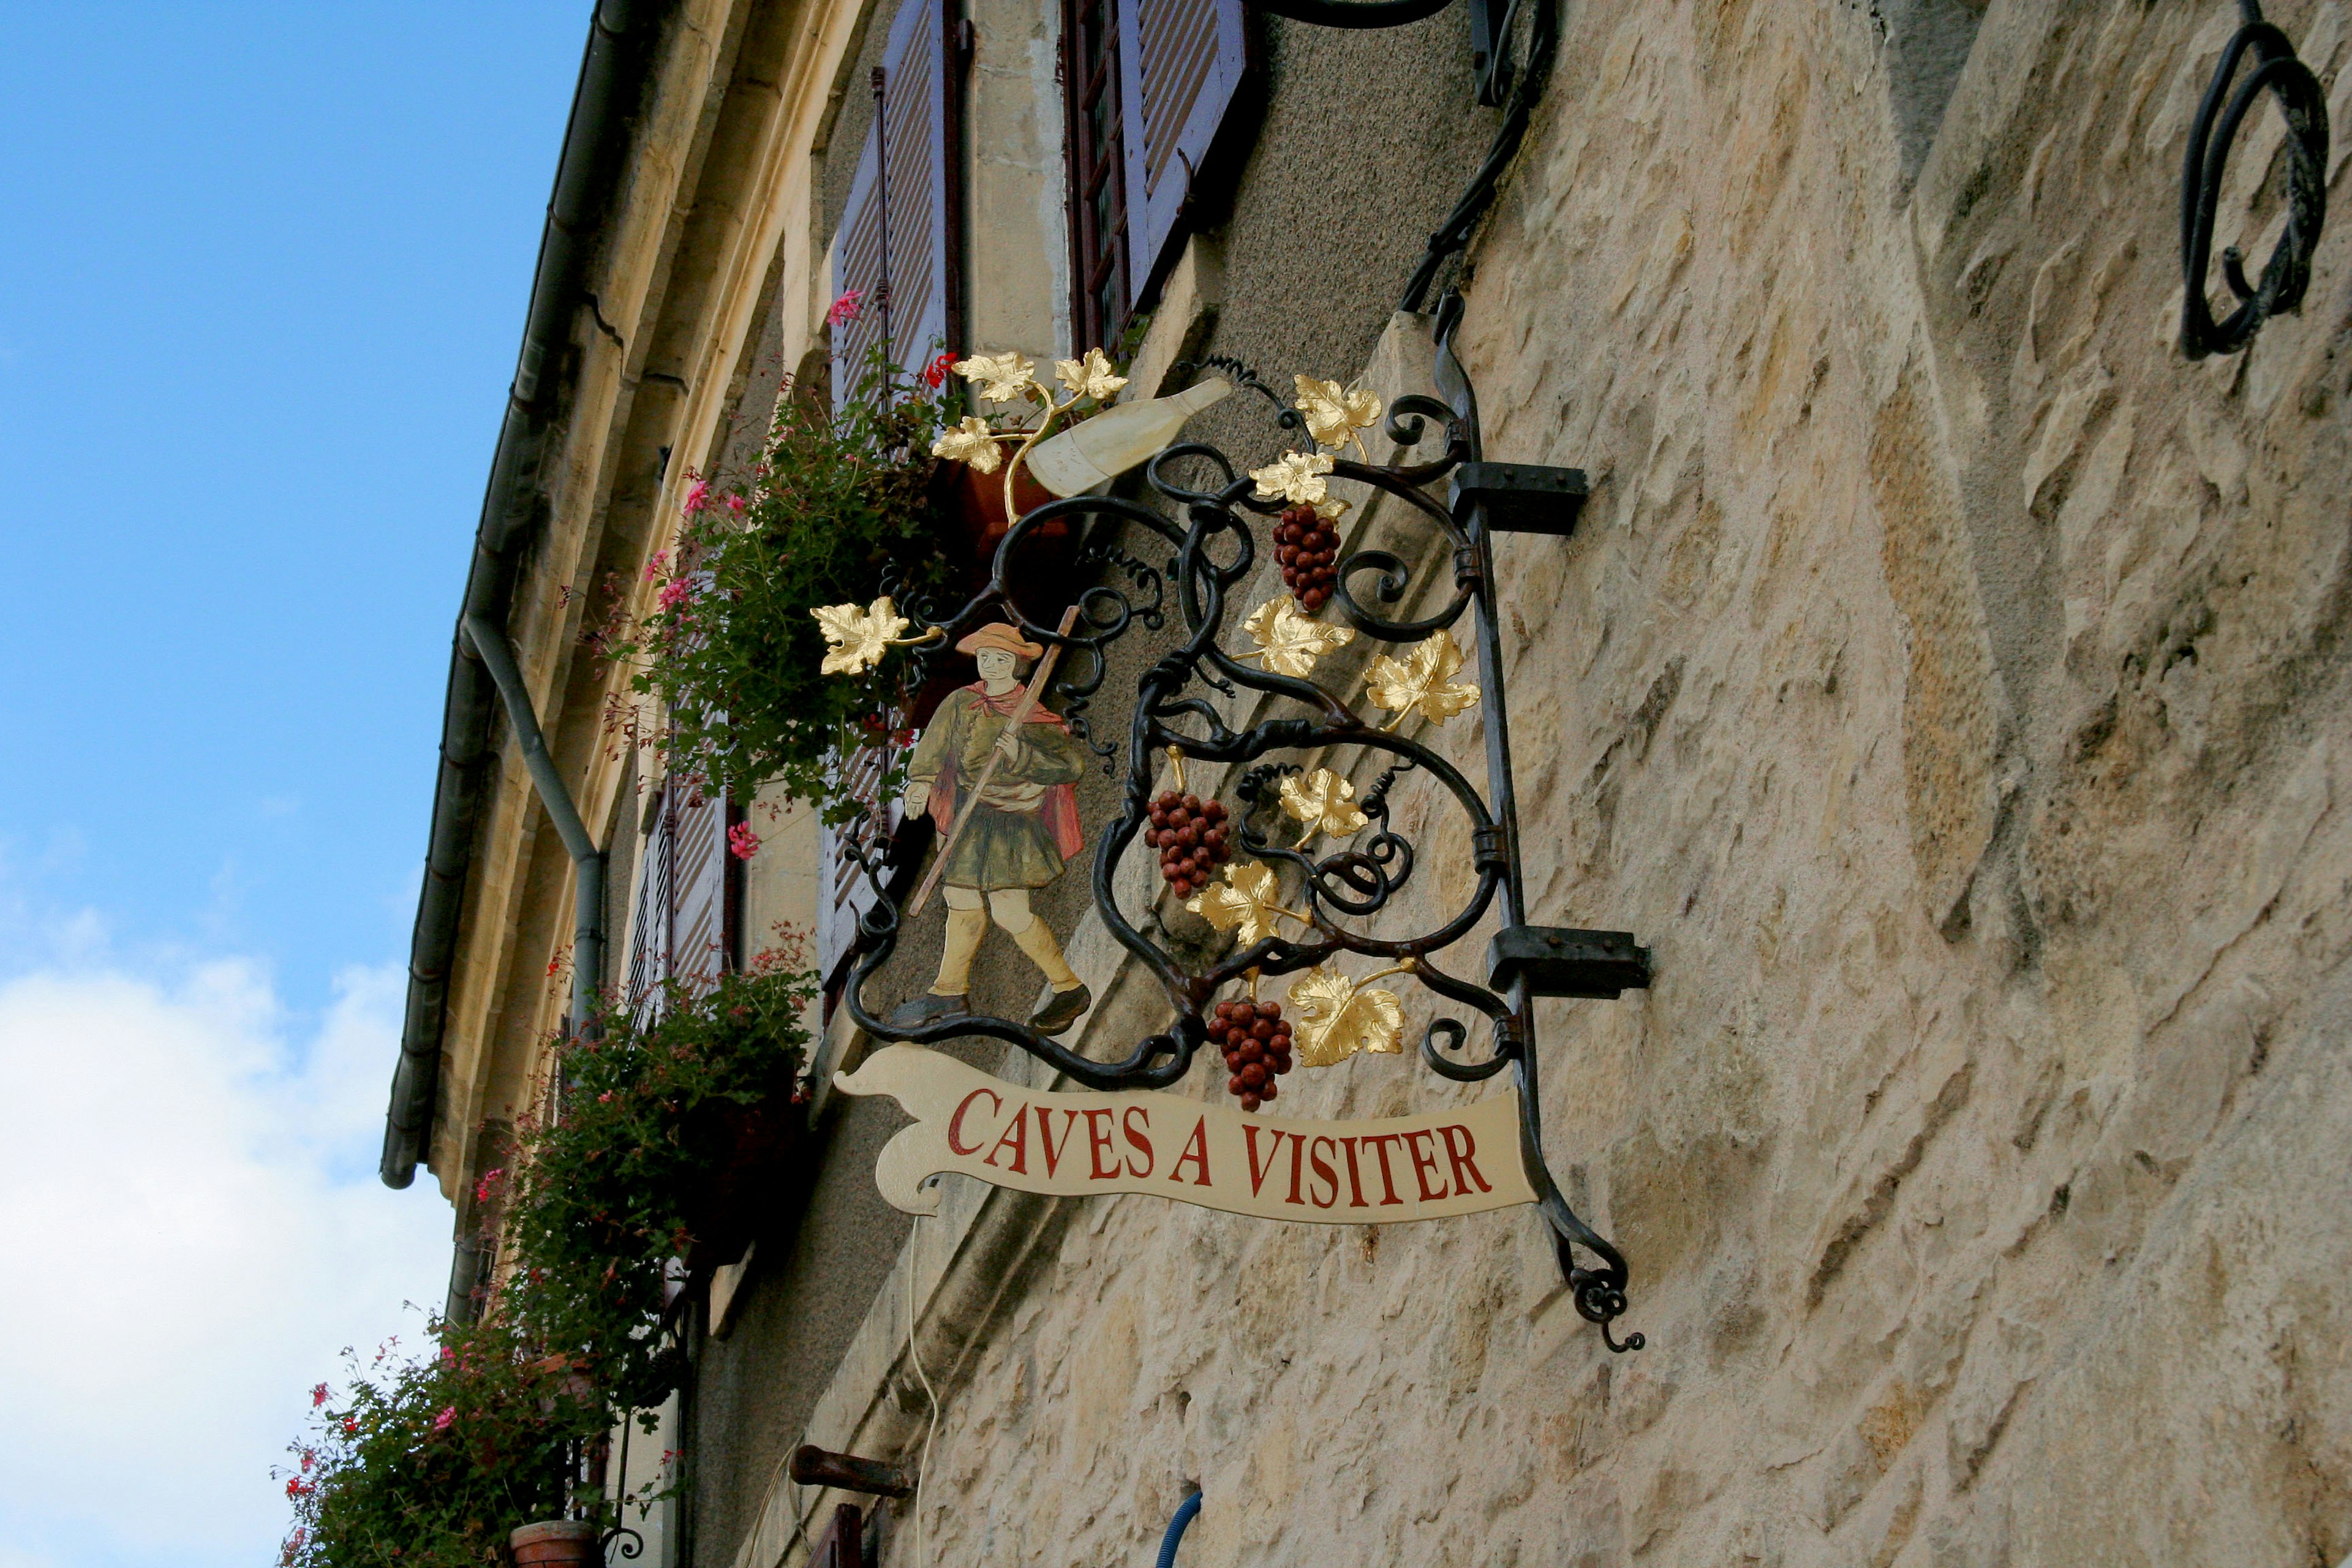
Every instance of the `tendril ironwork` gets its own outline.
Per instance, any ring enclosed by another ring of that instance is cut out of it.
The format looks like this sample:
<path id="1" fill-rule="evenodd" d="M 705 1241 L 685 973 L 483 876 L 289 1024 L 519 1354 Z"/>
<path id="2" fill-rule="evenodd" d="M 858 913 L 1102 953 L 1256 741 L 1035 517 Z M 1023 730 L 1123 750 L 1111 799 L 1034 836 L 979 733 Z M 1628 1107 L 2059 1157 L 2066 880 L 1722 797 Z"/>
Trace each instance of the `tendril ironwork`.
<path id="1" fill-rule="evenodd" d="M 2270 316 L 2298 310 L 2308 284 L 2313 255 L 2325 223 L 2329 131 L 2326 95 L 2283 31 L 2263 18 L 2257 0 L 2239 0 L 2242 24 L 2224 48 L 2189 130 L 2184 161 L 2181 207 L 2183 284 L 2181 352 L 2192 361 L 2244 349 Z M 2286 225 L 2257 283 L 2247 280 L 2242 253 L 2233 245 L 2223 251 L 2223 277 L 2240 303 L 2217 323 L 2205 289 L 2227 158 L 2246 115 L 2265 90 L 2273 96 L 2286 124 Z M 2251 55 L 2254 68 L 2232 87 L 2241 65 Z"/>
<path id="2" fill-rule="evenodd" d="M 1477 673 L 1474 722 L 1485 730 L 1486 777 L 1483 789 L 1377 692 L 1369 700 L 1397 713 L 1385 726 L 1368 721 L 1328 683 L 1277 667 L 1253 613 L 1254 655 L 1229 648 L 1237 594 L 1255 578 L 1269 518 L 1284 509 L 1215 447 L 1181 442 L 1144 464 L 1148 500 L 1108 494 L 1051 500 L 1017 520 L 998 549 L 986 588 L 959 609 L 919 629 L 940 634 L 908 656 L 921 661 L 991 620 L 1009 620 L 1027 641 L 1060 651 L 1044 694 L 1057 713 L 1083 715 L 1104 682 L 1111 647 L 1139 624 L 1176 639 L 1137 679 L 1116 813 L 1090 831 L 1092 905 L 1104 928 L 1166 995 L 1170 1021 L 1109 1061 L 1080 1054 L 1027 1022 L 965 1010 L 883 1016 L 865 994 L 902 936 L 901 894 L 919 823 L 856 858 L 876 896 L 862 911 L 844 1003 L 866 1035 L 930 1046 L 973 1036 L 1004 1040 L 1090 1089 L 1168 1088 L 1192 1069 L 1220 993 L 1355 955 L 1383 961 L 1454 1009 L 1426 1025 L 1419 1057 L 1439 1078 L 1467 1084 L 1511 1072 L 1517 1091 L 1522 1160 L 1580 1312 L 1601 1324 L 1612 1349 L 1639 1345 L 1605 1333 L 1625 1307 L 1626 1263 L 1620 1252 L 1571 1209 L 1544 1162 L 1533 997 L 1600 996 L 1647 983 L 1646 956 L 1625 933 L 1559 932 L 1526 924 L 1491 541 L 1511 478 L 1561 473 L 1481 463 L 1475 400 L 1454 350 L 1462 300 L 1449 290 L 1434 321 L 1440 399 L 1399 398 L 1388 427 L 1403 445 L 1394 464 L 1335 461 L 1332 476 L 1359 483 L 1444 546 L 1434 609 L 1420 615 L 1414 569 L 1405 555 L 1363 543 L 1338 564 L 1341 587 L 1331 602 L 1353 636 L 1433 659 L 1441 637 L 1458 666 L 1457 626 L 1471 632 Z M 1234 841 L 1298 904 L 1282 925 L 1249 926 L 1222 952 L 1155 942 L 1161 919 L 1119 907 L 1120 869 L 1150 817 L 1155 782 L 1171 753 L 1193 768 L 1205 797 L 1218 764 L 1234 800 Z M 1405 778 L 1464 822 L 1472 851 L 1467 885 L 1402 934 L 1389 929 L 1416 871 L 1416 845 L 1397 824 L 1391 797 Z M 1007 567 L 1045 526 L 1087 521 L 1171 552 L 1164 571 L 1121 548 L 1088 547 L 1078 557 L 1103 573 L 1064 624 Z M 1494 914 L 1502 921 L 1496 951 L 1522 954 L 1572 937 L 1619 940 L 1616 987 L 1539 958 L 1494 959 L 1485 984 L 1449 973 L 1433 962 Z M 1351 797 L 1339 775 L 1287 759 L 1337 754 L 1380 772 L 1355 806 L 1362 820 L 1343 833 L 1291 792 L 1342 805 Z M 1432 461 L 1403 462 L 1434 421 L 1444 431 L 1444 452 Z M 1467 1017 L 1484 1021 L 1486 1047 L 1474 1054 Z M 1286 813 L 1309 822 L 1304 837 L 1282 822 Z"/>

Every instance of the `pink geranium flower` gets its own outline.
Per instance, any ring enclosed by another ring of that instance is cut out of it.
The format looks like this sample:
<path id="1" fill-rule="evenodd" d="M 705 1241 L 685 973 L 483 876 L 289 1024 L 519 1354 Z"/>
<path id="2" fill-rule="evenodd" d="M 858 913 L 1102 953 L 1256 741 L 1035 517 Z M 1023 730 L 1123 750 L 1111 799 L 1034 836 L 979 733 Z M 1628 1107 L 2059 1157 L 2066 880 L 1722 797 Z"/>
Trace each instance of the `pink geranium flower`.
<path id="1" fill-rule="evenodd" d="M 311 1390 L 313 1409 L 324 1404 L 329 1396 L 329 1386 L 323 1381 Z"/>
<path id="2" fill-rule="evenodd" d="M 436 1432 L 446 1429 L 455 1420 L 456 1413 L 453 1405 L 445 1407 L 435 1418 L 432 1428 Z"/>
<path id="3" fill-rule="evenodd" d="M 846 291 L 835 300 L 826 312 L 825 319 L 828 325 L 837 327 L 857 320 L 862 311 L 866 297 L 865 290 L 854 289 Z"/>
<path id="4" fill-rule="evenodd" d="M 690 516 L 703 508 L 708 502 L 711 486 L 707 479 L 697 477 L 684 498 L 682 509 L 684 513 Z"/>
<path id="5" fill-rule="evenodd" d="M 654 552 L 644 570 L 644 581 L 650 583 L 656 581 L 666 572 L 668 555 L 667 551 Z"/>
<path id="6" fill-rule="evenodd" d="M 737 858 L 747 861 L 756 854 L 761 843 L 748 823 L 739 823 L 729 828 L 728 838 L 730 849 Z"/>
<path id="7" fill-rule="evenodd" d="M 693 586 L 688 579 L 680 578 L 670 581 L 660 591 L 657 596 L 660 605 L 664 610 L 673 610 L 692 597 Z"/>

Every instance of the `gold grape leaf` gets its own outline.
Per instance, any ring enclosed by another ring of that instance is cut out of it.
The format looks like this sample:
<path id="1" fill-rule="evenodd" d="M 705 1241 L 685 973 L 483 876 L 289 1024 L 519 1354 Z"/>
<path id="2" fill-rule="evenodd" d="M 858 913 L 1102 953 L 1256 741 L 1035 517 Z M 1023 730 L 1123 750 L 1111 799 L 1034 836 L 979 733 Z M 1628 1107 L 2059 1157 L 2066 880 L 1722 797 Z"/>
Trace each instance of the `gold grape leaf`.
<path id="1" fill-rule="evenodd" d="M 943 431 L 931 447 L 932 456 L 964 462 L 978 472 L 983 474 L 994 472 L 1001 463 L 1002 455 L 993 434 L 984 420 L 968 415 L 957 425 Z"/>
<path id="2" fill-rule="evenodd" d="M 987 401 L 1010 402 L 1020 400 L 1035 387 L 1034 362 L 1015 352 L 1012 351 L 997 355 L 977 355 L 954 363 L 952 370 L 978 386 L 980 395 Z"/>
<path id="3" fill-rule="evenodd" d="M 829 647 L 820 665 L 821 674 L 855 674 L 881 662 L 892 640 L 910 624 L 896 613 L 891 597 L 885 595 L 862 611 L 856 604 L 818 607 L 811 610 Z"/>
<path id="4" fill-rule="evenodd" d="M 1328 491 L 1324 477 L 1333 471 L 1334 460 L 1328 454 L 1318 451 L 1310 453 L 1289 452 L 1268 467 L 1250 470 L 1250 477 L 1255 483 L 1255 498 L 1263 500 L 1278 497 L 1292 504 L 1314 504 L 1325 501 Z"/>
<path id="5" fill-rule="evenodd" d="M 1115 374 L 1112 364 L 1100 348 L 1089 348 L 1082 359 L 1056 361 L 1055 371 L 1058 379 L 1076 397 L 1090 397 L 1098 401 L 1106 399 L 1127 384 L 1127 378 Z"/>
<path id="6" fill-rule="evenodd" d="M 1328 769 L 1318 768 L 1303 778 L 1296 773 L 1284 776 L 1280 790 L 1280 803 L 1285 814 L 1306 825 L 1306 832 L 1299 841 L 1301 847 L 1318 831 L 1339 838 L 1351 836 L 1368 825 L 1368 816 L 1354 804 L 1354 789 L 1348 781 Z"/>
<path id="7" fill-rule="evenodd" d="M 1464 663 L 1464 656 L 1449 632 L 1441 630 L 1413 647 L 1402 660 L 1384 655 L 1374 659 L 1366 671 L 1368 693 L 1372 703 L 1397 714 L 1389 729 L 1416 710 L 1437 724 L 1476 703 L 1480 696 L 1476 686 L 1449 680 Z"/>
<path id="8" fill-rule="evenodd" d="M 1375 426 L 1382 409 L 1381 400 L 1370 390 L 1345 391 L 1339 383 L 1299 374 L 1295 377 L 1297 405 L 1309 433 L 1319 445 L 1338 448 L 1357 438 L 1356 432 Z"/>
<path id="9" fill-rule="evenodd" d="M 1244 620 L 1244 626 L 1255 643 L 1267 670 L 1288 677 L 1304 678 L 1310 675 L 1319 658 L 1351 641 L 1355 634 L 1351 628 L 1318 622 L 1302 613 L 1295 598 L 1286 592 L 1259 606 Z"/>
<path id="10" fill-rule="evenodd" d="M 1242 945 L 1252 946 L 1276 932 L 1277 917 L 1299 918 L 1279 906 L 1276 874 L 1268 867 L 1255 862 L 1233 862 L 1224 867 L 1225 882 L 1213 883 L 1187 902 L 1184 908 L 1202 917 L 1218 931 L 1239 930 Z"/>
<path id="11" fill-rule="evenodd" d="M 1334 967 L 1318 966 L 1289 986 L 1288 997 L 1297 1013 L 1297 1059 L 1307 1068 L 1336 1065 L 1360 1050 L 1381 1053 L 1402 1052 L 1402 1012 L 1399 998 L 1391 991 L 1370 987 L 1360 990 Z"/>

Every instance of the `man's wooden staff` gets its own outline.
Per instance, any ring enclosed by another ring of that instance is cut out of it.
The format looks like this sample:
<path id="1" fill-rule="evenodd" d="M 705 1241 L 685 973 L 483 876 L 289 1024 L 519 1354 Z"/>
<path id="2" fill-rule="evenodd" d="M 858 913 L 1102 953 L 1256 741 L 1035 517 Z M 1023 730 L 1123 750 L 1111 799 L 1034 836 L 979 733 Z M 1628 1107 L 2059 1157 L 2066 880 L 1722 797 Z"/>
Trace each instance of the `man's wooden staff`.
<path id="1" fill-rule="evenodd" d="M 919 915 L 940 881 L 953 848 L 969 824 L 982 795 L 1007 753 L 1000 747 L 992 747 L 987 763 L 967 795 L 929 870 L 907 908 L 908 918 Z M 1049 681 L 1063 645 L 1057 643 L 1046 649 L 1024 690 L 1004 734 L 1016 737 Z M 1079 608 L 1074 605 L 1063 615 L 1056 635 L 1067 637 L 1076 619 Z"/>

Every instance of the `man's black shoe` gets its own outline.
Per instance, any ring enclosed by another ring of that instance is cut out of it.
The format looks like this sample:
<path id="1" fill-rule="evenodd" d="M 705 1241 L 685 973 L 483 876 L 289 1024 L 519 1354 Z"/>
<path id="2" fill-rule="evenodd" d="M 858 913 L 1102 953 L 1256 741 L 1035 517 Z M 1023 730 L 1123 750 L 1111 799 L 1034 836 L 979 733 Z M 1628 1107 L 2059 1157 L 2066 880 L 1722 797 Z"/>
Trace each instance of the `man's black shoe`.
<path id="1" fill-rule="evenodd" d="M 964 994 L 945 995 L 928 992 L 919 996 L 900 1005 L 888 1015 L 886 1022 L 892 1029 L 911 1031 L 943 1018 L 967 1012 L 967 1000 Z"/>
<path id="2" fill-rule="evenodd" d="M 1092 999 L 1089 990 L 1082 984 L 1070 991 L 1055 993 L 1045 1005 L 1029 1019 L 1030 1027 L 1041 1034 L 1048 1036 L 1058 1035 L 1071 1026 L 1090 1006 Z"/>

